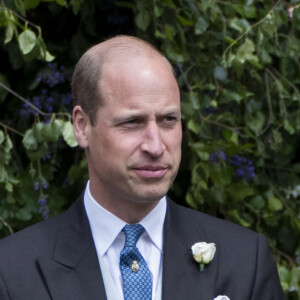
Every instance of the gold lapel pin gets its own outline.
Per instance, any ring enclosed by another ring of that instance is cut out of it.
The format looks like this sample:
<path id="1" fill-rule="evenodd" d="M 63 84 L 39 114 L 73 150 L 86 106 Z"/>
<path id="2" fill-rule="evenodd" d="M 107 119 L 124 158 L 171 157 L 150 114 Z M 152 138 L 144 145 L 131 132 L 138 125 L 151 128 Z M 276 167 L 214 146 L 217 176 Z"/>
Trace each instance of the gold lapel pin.
<path id="1" fill-rule="evenodd" d="M 139 266 L 136 260 L 133 260 L 132 265 L 131 267 L 132 271 L 136 273 L 139 269 Z"/>

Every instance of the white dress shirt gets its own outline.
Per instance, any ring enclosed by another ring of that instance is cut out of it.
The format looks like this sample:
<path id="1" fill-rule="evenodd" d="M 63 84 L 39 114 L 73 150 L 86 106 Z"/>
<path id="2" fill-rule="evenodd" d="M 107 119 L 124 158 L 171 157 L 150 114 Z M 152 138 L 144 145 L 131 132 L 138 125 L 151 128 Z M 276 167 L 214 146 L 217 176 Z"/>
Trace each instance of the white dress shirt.
<path id="1" fill-rule="evenodd" d="M 105 209 L 95 200 L 91 194 L 88 181 L 84 196 L 84 202 L 85 208 L 90 225 L 100 265 L 105 265 L 105 270 L 110 270 L 110 274 L 122 299 L 123 297 L 122 278 L 119 265 L 120 257 L 120 253 L 124 246 L 125 242 L 125 235 L 121 230 L 127 223 Z M 145 232 L 142 234 L 137 243 L 137 247 L 147 263 L 152 276 L 152 299 L 157 299 L 155 296 L 161 294 L 161 290 L 157 292 L 157 288 L 161 289 L 161 282 L 162 264 L 163 242 L 163 226 L 166 213 L 166 199 L 164 196 L 150 213 L 139 222 L 145 228 Z"/>

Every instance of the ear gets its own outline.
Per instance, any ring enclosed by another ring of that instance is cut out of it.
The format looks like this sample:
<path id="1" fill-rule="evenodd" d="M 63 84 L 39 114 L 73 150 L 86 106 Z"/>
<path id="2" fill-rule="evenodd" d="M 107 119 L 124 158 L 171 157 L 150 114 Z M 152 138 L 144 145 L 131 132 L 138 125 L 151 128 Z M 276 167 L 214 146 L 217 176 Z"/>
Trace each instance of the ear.
<path id="1" fill-rule="evenodd" d="M 88 138 L 87 134 L 91 125 L 90 123 L 89 116 L 83 111 L 82 107 L 78 105 L 74 107 L 73 112 L 73 126 L 76 139 L 78 143 L 81 148 L 86 149 L 88 146 Z"/>

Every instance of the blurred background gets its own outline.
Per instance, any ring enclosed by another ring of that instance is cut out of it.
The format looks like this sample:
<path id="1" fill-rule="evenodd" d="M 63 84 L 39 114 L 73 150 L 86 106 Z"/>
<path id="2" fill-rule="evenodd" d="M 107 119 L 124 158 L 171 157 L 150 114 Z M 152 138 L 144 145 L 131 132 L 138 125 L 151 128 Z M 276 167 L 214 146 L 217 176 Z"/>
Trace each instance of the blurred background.
<path id="1" fill-rule="evenodd" d="M 132 0 L 124 1 L 102 0 L 0 0 L 0 237 L 5 237 L 32 224 L 55 215 L 69 207 L 83 190 L 87 179 L 87 164 L 83 152 L 77 145 L 72 128 L 72 97 L 70 83 L 74 66 L 82 54 L 93 45 L 118 34 L 134 35 L 150 42 L 166 55 L 173 65 L 181 91 L 183 132 L 183 157 L 179 174 L 169 195 L 178 203 L 236 223 L 265 234 L 278 266 L 281 282 L 288 300 L 300 300 L 300 204 L 300 0 L 281 1 L 243 0 Z"/>

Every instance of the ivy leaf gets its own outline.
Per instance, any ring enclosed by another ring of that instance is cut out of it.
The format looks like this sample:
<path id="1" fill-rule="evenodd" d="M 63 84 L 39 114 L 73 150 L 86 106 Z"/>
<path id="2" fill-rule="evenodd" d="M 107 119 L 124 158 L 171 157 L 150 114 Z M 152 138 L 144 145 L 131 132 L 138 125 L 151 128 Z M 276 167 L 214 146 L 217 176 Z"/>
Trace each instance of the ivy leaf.
<path id="1" fill-rule="evenodd" d="M 186 26 L 191 26 L 195 23 L 194 22 L 187 19 L 183 17 L 178 15 L 177 18 L 179 21 L 181 25 Z"/>
<path id="2" fill-rule="evenodd" d="M 164 29 L 165 35 L 165 36 L 168 40 L 173 41 L 174 37 L 176 33 L 175 29 L 173 28 L 175 27 L 173 27 L 168 24 L 167 23 Z"/>
<path id="3" fill-rule="evenodd" d="M 259 135 L 262 129 L 265 122 L 265 116 L 262 112 L 258 111 L 250 115 L 246 115 L 246 122 L 247 126 L 256 134 L 257 137 Z"/>
<path id="4" fill-rule="evenodd" d="M 206 145 L 202 143 L 198 142 L 197 143 L 191 144 L 190 145 L 191 149 L 193 149 L 201 159 L 201 160 L 206 161 L 209 159 L 210 153 L 209 153 Z"/>
<path id="5" fill-rule="evenodd" d="M 278 269 L 278 271 L 280 279 L 281 284 L 283 289 L 286 290 L 288 289 L 290 281 L 291 281 L 291 273 L 287 268 L 283 266 L 279 266 Z"/>
<path id="6" fill-rule="evenodd" d="M 73 12 L 76 16 L 80 10 L 82 4 L 82 0 L 71 0 L 70 3 L 70 4 L 72 7 Z"/>
<path id="7" fill-rule="evenodd" d="M 25 31 L 21 33 L 18 39 L 19 45 L 20 48 L 23 54 L 25 55 L 31 52 L 35 46 L 37 41 L 37 39 L 36 34 L 32 31 L 28 29 L 25 30 Z"/>
<path id="8" fill-rule="evenodd" d="M 252 198 L 251 198 L 250 202 L 251 206 L 252 206 L 256 209 L 259 210 L 263 209 L 265 205 L 265 201 L 263 197 L 260 195 L 256 195 Z"/>
<path id="9" fill-rule="evenodd" d="M 56 0 L 56 3 L 62 6 L 67 6 L 67 2 L 64 0 Z"/>
<path id="10" fill-rule="evenodd" d="M 199 123 L 198 125 L 193 119 L 191 119 L 189 120 L 187 125 L 189 130 L 190 130 L 196 134 L 199 133 L 200 129 Z"/>
<path id="11" fill-rule="evenodd" d="M 244 220 L 246 219 L 238 213 L 240 212 L 236 209 L 232 209 L 228 211 L 229 216 L 233 219 L 233 221 L 245 227 L 247 227 L 251 226 L 251 221 Z"/>
<path id="12" fill-rule="evenodd" d="M 187 194 L 185 198 L 187 204 L 191 207 L 195 209 L 197 209 L 198 206 L 197 203 L 191 193 L 190 192 L 188 193 Z"/>
<path id="13" fill-rule="evenodd" d="M 33 9 L 37 7 L 39 5 L 40 1 L 41 0 L 25 0 L 24 3 L 26 9 Z"/>
<path id="14" fill-rule="evenodd" d="M 233 66 L 235 69 L 239 77 L 243 74 L 244 66 L 245 68 L 245 63 L 248 62 L 257 67 L 257 68 L 261 68 L 263 67 L 259 64 L 259 60 L 258 56 L 253 54 L 255 51 L 255 46 L 252 40 L 251 40 L 247 38 L 245 42 L 239 47 L 236 54 L 233 58 Z"/>
<path id="15" fill-rule="evenodd" d="M 12 191 L 13 193 L 13 185 L 8 181 L 6 181 L 5 184 L 5 190 L 11 193 Z"/>
<path id="16" fill-rule="evenodd" d="M 80 164 L 78 165 L 76 164 L 72 165 L 68 172 L 68 177 L 71 182 L 74 182 L 87 176 L 87 174 L 88 166 L 86 157 L 84 157 L 80 162 Z"/>
<path id="17" fill-rule="evenodd" d="M 49 148 L 47 142 L 43 142 L 38 145 L 37 149 L 33 150 L 31 150 L 27 151 L 27 154 L 31 161 L 35 161 L 41 159 L 45 155 Z"/>
<path id="18" fill-rule="evenodd" d="M 163 8 L 156 5 L 155 4 L 154 10 L 154 14 L 156 18 L 158 18 L 162 15 L 164 10 L 163 9 Z"/>
<path id="19" fill-rule="evenodd" d="M 239 103 L 243 100 L 243 98 L 240 93 L 238 93 L 234 91 L 232 91 L 225 89 L 222 94 L 220 102 L 223 103 L 228 103 L 232 101 Z"/>
<path id="20" fill-rule="evenodd" d="M 59 122 L 55 121 L 48 124 L 44 124 L 44 125 L 42 129 L 42 135 L 45 140 L 51 142 L 57 142 L 61 133 L 61 125 Z"/>
<path id="21" fill-rule="evenodd" d="M 284 121 L 284 128 L 289 134 L 293 135 L 295 133 L 295 129 L 291 126 L 290 122 L 286 119 Z"/>
<path id="22" fill-rule="evenodd" d="M 4 165 L 0 164 L 0 182 L 2 183 L 6 181 L 8 174 L 7 176 L 7 172 L 6 169 Z"/>
<path id="23" fill-rule="evenodd" d="M 270 191 L 265 192 L 265 194 L 264 194 L 268 202 L 268 205 L 271 211 L 278 211 L 282 209 L 283 207 L 283 205 L 280 199 L 275 196 L 272 191 L 273 190 L 268 190 Z"/>
<path id="24" fill-rule="evenodd" d="M 23 0 L 14 0 L 14 5 L 15 5 L 17 10 L 18 10 L 24 17 L 26 13 L 24 2 Z"/>
<path id="25" fill-rule="evenodd" d="M 4 133 L 1 129 L 0 131 L 0 146 L 2 144 L 5 139 Z"/>
<path id="26" fill-rule="evenodd" d="M 4 149 L 6 153 L 9 153 L 12 148 L 13 148 L 13 144 L 9 135 L 7 133 L 6 138 L 6 142 L 5 149 Z"/>
<path id="27" fill-rule="evenodd" d="M 244 43 L 240 46 L 236 54 L 236 55 L 235 59 L 241 63 L 243 64 L 244 63 L 247 61 L 253 61 L 258 62 L 258 57 L 255 55 L 252 54 L 255 52 L 255 46 L 252 40 L 251 40 L 247 38 Z"/>
<path id="28" fill-rule="evenodd" d="M 146 31 L 150 23 L 150 18 L 149 14 L 144 11 L 143 11 L 141 12 L 140 12 L 136 15 L 135 20 L 136 24 L 142 31 Z"/>
<path id="29" fill-rule="evenodd" d="M 198 18 L 197 19 L 197 20 L 195 24 L 195 28 L 194 31 L 196 35 L 200 35 L 204 33 L 204 31 L 205 33 L 208 27 L 209 26 L 207 22 L 204 18 L 200 17 Z"/>
<path id="30" fill-rule="evenodd" d="M 200 108 L 199 103 L 199 97 L 198 93 L 193 92 L 189 92 L 188 96 L 190 103 L 191 103 L 194 110 L 198 110 Z"/>
<path id="31" fill-rule="evenodd" d="M 231 175 L 228 169 L 229 168 L 222 168 L 217 164 L 209 164 L 209 173 L 210 177 L 214 183 L 218 186 L 223 188 L 224 187 L 230 183 L 231 179 Z"/>
<path id="32" fill-rule="evenodd" d="M 252 19 L 252 18 L 256 18 L 257 16 L 257 12 L 255 6 L 245 6 L 244 8 L 244 12 L 246 17 Z"/>
<path id="33" fill-rule="evenodd" d="M 8 44 L 13 38 L 14 34 L 15 26 L 12 22 L 8 22 L 6 30 L 5 35 L 4 45 Z"/>
<path id="34" fill-rule="evenodd" d="M 253 187 L 240 184 L 234 184 L 227 188 L 227 190 L 231 198 L 235 201 L 241 201 L 245 199 L 247 197 L 255 194 Z"/>
<path id="35" fill-rule="evenodd" d="M 227 129 L 224 129 L 222 132 L 224 137 L 228 142 L 232 142 L 233 144 L 238 145 L 238 136 L 237 132 Z"/>
<path id="36" fill-rule="evenodd" d="M 220 66 L 216 66 L 214 69 L 214 77 L 219 80 L 222 81 L 226 81 L 227 77 L 227 72 L 224 68 Z"/>
<path id="37" fill-rule="evenodd" d="M 250 26 L 250 25 L 246 19 L 238 19 L 236 18 L 232 20 L 230 24 L 230 27 L 236 30 L 241 33 L 245 32 Z"/>
<path id="38" fill-rule="evenodd" d="M 68 122 L 64 122 L 62 128 L 61 126 L 61 131 L 64 139 L 67 144 L 71 147 L 74 147 L 78 145 L 77 141 L 76 140 L 72 124 L 70 121 L 66 121 Z"/>
<path id="39" fill-rule="evenodd" d="M 34 125 L 33 129 L 35 136 L 36 137 L 38 142 L 43 142 L 44 140 L 43 135 L 43 131 L 45 124 L 41 123 L 43 122 L 39 122 Z"/>
<path id="40" fill-rule="evenodd" d="M 24 136 L 22 142 L 26 149 L 27 150 L 36 150 L 38 146 L 38 142 L 34 133 L 33 129 L 30 129 L 26 131 Z"/>
<path id="41" fill-rule="evenodd" d="M 16 214 L 16 218 L 19 220 L 26 221 L 30 220 L 32 217 L 32 215 L 31 210 L 29 206 L 26 206 L 18 210 Z"/>
<path id="42" fill-rule="evenodd" d="M 47 51 L 45 43 L 41 37 L 40 36 L 37 40 L 37 44 L 39 49 L 39 54 L 40 58 L 46 61 L 46 62 L 50 62 L 54 60 L 55 57 L 52 55 Z"/>
<path id="43" fill-rule="evenodd" d="M 55 55 L 54 57 L 50 52 L 46 51 L 45 56 L 46 57 L 44 57 L 46 62 L 50 62 L 54 60 L 55 59 Z"/>

